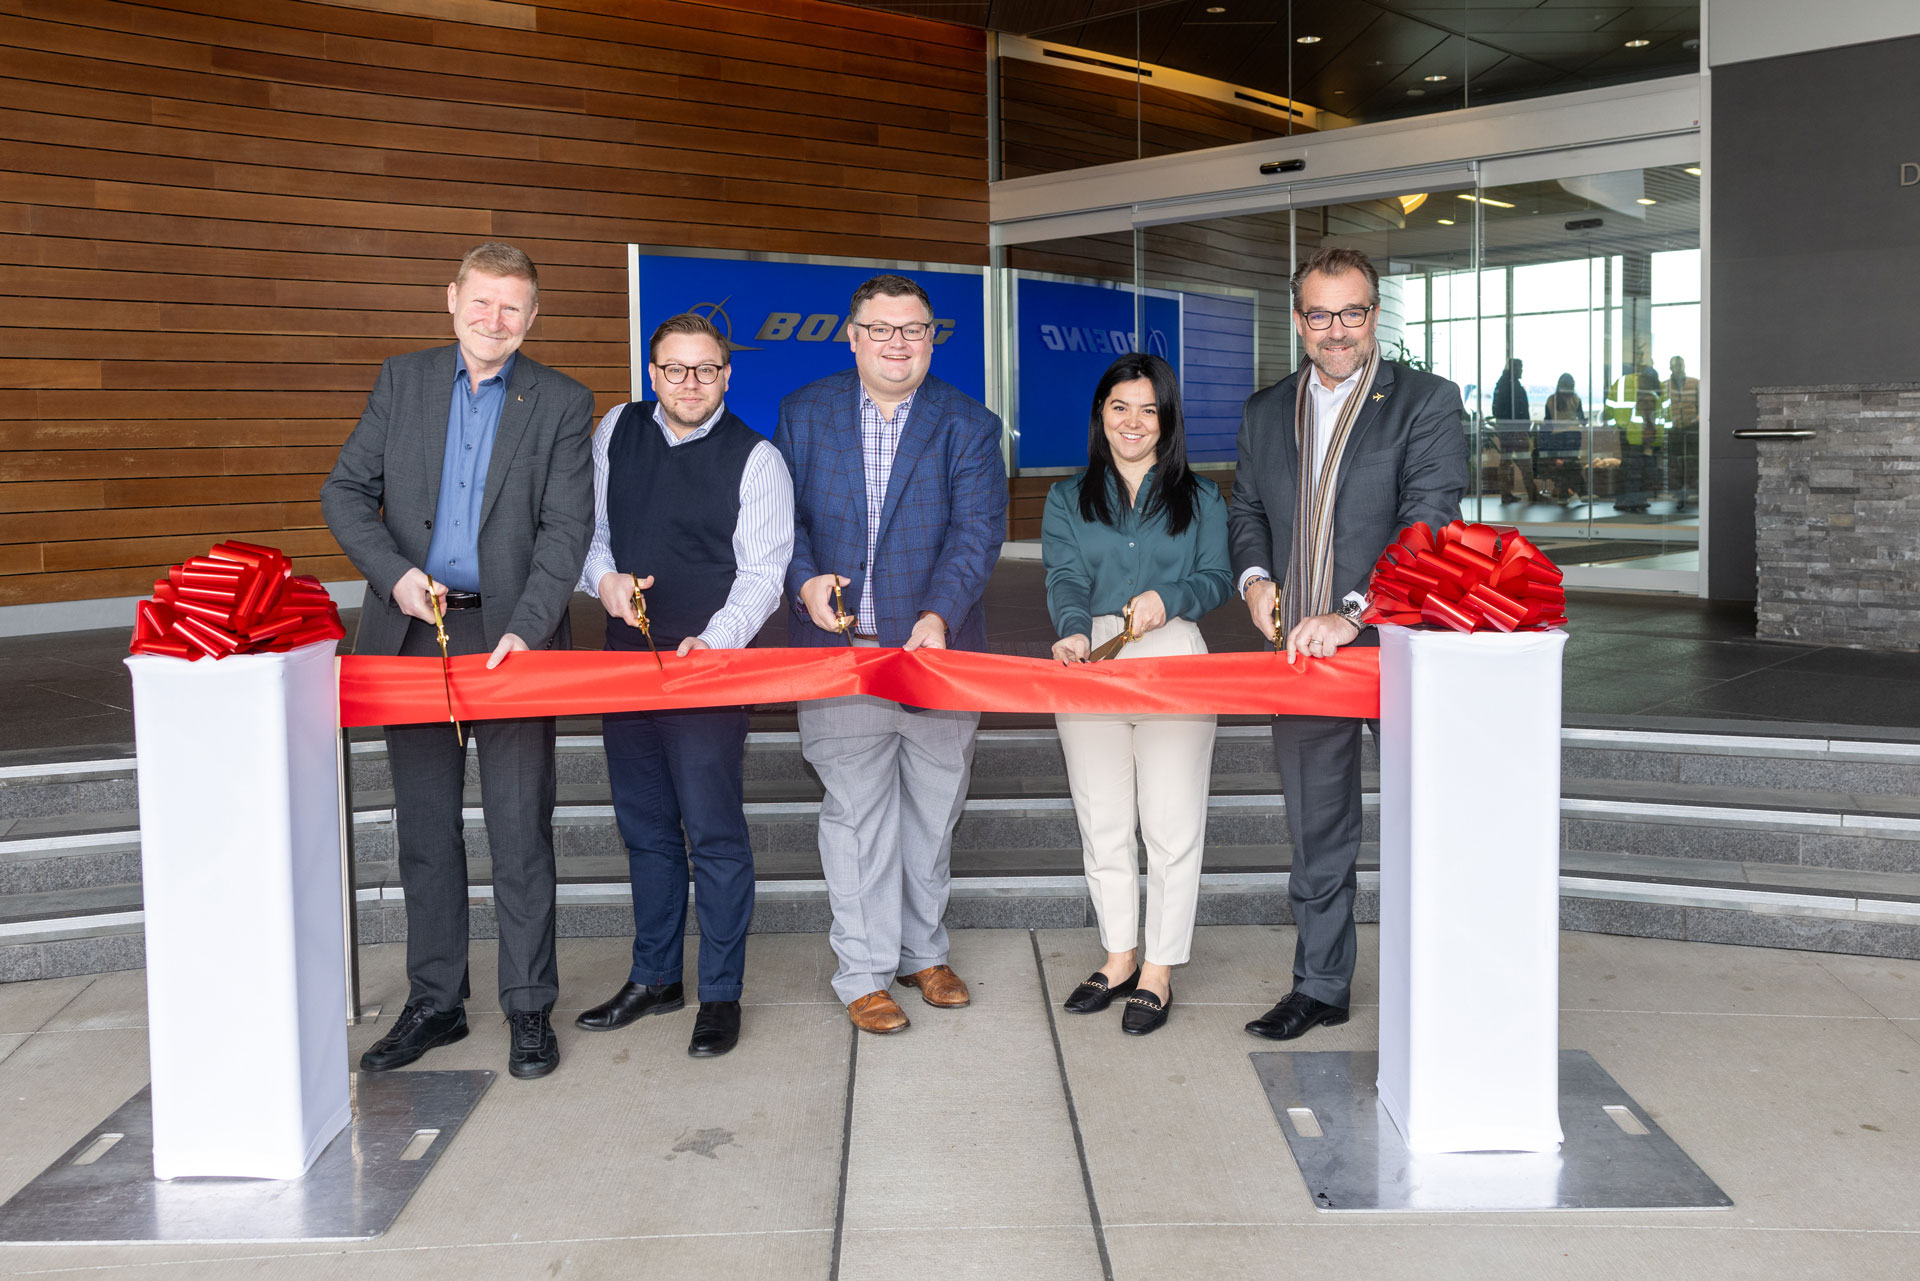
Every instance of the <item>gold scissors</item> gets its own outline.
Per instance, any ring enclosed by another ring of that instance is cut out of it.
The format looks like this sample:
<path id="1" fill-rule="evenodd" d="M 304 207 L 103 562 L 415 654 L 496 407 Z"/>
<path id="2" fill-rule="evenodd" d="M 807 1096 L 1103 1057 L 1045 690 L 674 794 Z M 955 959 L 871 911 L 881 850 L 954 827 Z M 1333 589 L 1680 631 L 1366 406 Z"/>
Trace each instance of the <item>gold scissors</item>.
<path id="1" fill-rule="evenodd" d="M 636 578 L 632 594 L 632 598 L 635 615 L 635 624 L 642 632 L 656 661 L 657 667 L 664 672 L 664 665 L 660 657 L 651 634 L 645 598 Z"/>
<path id="2" fill-rule="evenodd" d="M 1125 645 L 1140 638 L 1133 630 L 1133 602 L 1129 601 L 1125 606 L 1123 612 L 1123 628 L 1118 634 L 1091 652 L 1087 661 L 1092 662 L 1104 661 L 1115 657 Z"/>
<path id="3" fill-rule="evenodd" d="M 854 646 L 852 630 L 856 623 L 856 617 L 845 612 L 841 588 L 836 578 L 832 591 L 834 603 L 836 628 L 845 638 L 850 648 Z"/>
<path id="4" fill-rule="evenodd" d="M 448 637 L 444 624 L 444 616 L 440 599 L 436 589 L 438 585 L 427 575 L 429 598 L 433 611 L 437 639 L 443 662 L 443 678 L 449 719 L 455 730 L 457 741 L 464 750 L 464 734 L 454 711 L 451 694 L 451 675 Z"/>

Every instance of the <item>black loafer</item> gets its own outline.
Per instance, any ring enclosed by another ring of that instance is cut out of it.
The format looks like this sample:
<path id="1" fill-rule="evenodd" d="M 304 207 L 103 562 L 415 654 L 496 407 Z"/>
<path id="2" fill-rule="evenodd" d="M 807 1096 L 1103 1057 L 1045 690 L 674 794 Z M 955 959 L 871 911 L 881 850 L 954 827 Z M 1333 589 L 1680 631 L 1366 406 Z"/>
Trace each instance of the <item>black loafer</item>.
<path id="1" fill-rule="evenodd" d="M 1123 1032 L 1132 1035 L 1146 1035 L 1165 1025 L 1172 1003 L 1170 994 L 1164 1003 L 1151 991 L 1137 990 L 1127 1000 L 1121 1018 L 1121 1028 Z"/>
<path id="2" fill-rule="evenodd" d="M 643 985 L 627 981 L 613 998 L 580 1014 L 575 1020 L 576 1026 L 588 1030 L 614 1030 L 628 1025 L 647 1014 L 664 1014 L 681 1010 L 685 1003 L 682 983 L 677 982 L 661 985 Z"/>
<path id="3" fill-rule="evenodd" d="M 1126 995 L 1136 990 L 1141 971 L 1137 967 L 1133 974 L 1122 982 L 1110 984 L 1103 972 L 1098 970 L 1075 988 L 1064 1003 L 1066 1013 L 1089 1014 L 1105 1010 L 1115 997 Z"/>
<path id="4" fill-rule="evenodd" d="M 512 1076 L 522 1079 L 542 1077 L 552 1072 L 560 1062 L 557 1041 L 547 1010 L 514 1012 L 506 1015 L 510 1030 L 510 1049 L 508 1069 Z"/>
<path id="5" fill-rule="evenodd" d="M 469 1034 L 463 1005 L 447 1012 L 437 1012 L 424 1002 L 414 1002 L 406 1005 L 392 1028 L 361 1056 L 359 1066 L 362 1071 L 379 1072 L 403 1067 L 421 1058 L 429 1049 L 459 1041 Z"/>
<path id="6" fill-rule="evenodd" d="M 738 1001 L 700 1002 L 687 1053 L 693 1057 L 715 1057 L 729 1052 L 738 1042 L 741 1023 L 740 1005 Z"/>
<path id="7" fill-rule="evenodd" d="M 1297 1038 L 1317 1025 L 1336 1026 L 1348 1021 L 1349 1009 L 1321 1002 L 1296 991 L 1291 993 L 1260 1018 L 1244 1025 L 1247 1032 L 1269 1040 L 1283 1041 Z"/>

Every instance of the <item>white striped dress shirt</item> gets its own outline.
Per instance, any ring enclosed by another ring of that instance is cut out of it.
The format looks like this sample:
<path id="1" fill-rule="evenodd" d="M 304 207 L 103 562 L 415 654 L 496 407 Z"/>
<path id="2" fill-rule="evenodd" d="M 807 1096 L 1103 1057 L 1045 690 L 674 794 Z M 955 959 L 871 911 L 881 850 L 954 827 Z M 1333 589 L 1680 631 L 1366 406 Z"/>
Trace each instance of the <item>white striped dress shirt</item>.
<path id="1" fill-rule="evenodd" d="M 783 459 L 769 440 L 756 443 L 741 474 L 738 516 L 731 541 L 737 570 L 725 604 L 710 619 L 698 638 L 712 648 L 745 648 L 782 602 L 784 575 L 792 554 L 794 535 L 794 499 L 791 479 Z M 637 577 L 645 577 L 644 568 L 617 569 L 611 550 L 607 496 L 610 440 L 619 418 L 626 408 L 623 403 L 605 414 L 593 438 L 595 530 L 577 588 L 597 598 L 600 579 L 609 573 L 638 571 Z M 653 419 L 670 449 L 706 436 L 726 412 L 724 402 L 706 422 L 682 439 L 672 432 L 658 403 Z"/>

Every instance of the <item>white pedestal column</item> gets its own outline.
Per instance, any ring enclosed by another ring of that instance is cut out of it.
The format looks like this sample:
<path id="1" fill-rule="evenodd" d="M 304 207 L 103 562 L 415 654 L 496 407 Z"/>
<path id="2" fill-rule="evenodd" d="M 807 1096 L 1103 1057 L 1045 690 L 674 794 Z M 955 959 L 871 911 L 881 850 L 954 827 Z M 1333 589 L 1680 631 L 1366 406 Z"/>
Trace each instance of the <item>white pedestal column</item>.
<path id="1" fill-rule="evenodd" d="M 1460 634 L 1381 626 L 1381 1008 L 1379 1096 L 1412 1152 L 1551 1151 L 1563 1140 L 1558 1111 L 1558 886 L 1562 632 Z"/>
<path id="2" fill-rule="evenodd" d="M 145 917 L 155 1177 L 193 1176 L 297 1178 L 350 1119 L 335 749 L 337 706 L 334 643 L 328 640 L 292 652 L 197 660 L 130 656 L 135 704 Z"/>

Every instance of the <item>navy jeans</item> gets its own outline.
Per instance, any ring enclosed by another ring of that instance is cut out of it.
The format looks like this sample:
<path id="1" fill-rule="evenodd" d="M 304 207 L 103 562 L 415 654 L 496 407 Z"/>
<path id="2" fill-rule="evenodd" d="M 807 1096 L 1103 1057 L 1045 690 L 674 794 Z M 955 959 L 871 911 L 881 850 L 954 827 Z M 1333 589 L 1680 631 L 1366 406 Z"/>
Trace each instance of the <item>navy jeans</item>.
<path id="1" fill-rule="evenodd" d="M 701 1001 L 736 1001 L 742 994 L 746 935 L 754 904 L 754 869 L 743 804 L 743 755 L 749 720 L 743 707 L 607 714 L 602 721 L 616 821 L 628 850 L 635 922 L 631 982 L 655 985 L 682 981 L 690 854 L 700 935 L 698 996 Z"/>

